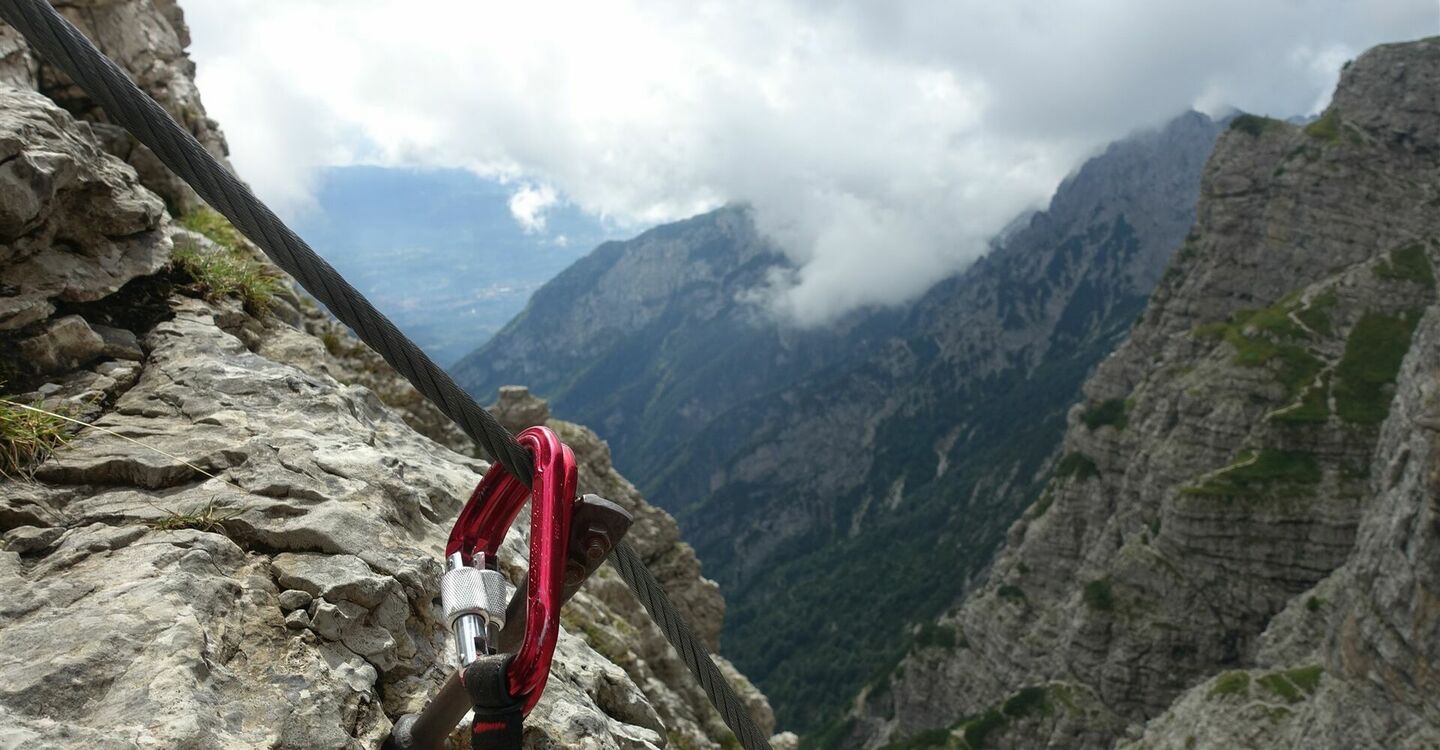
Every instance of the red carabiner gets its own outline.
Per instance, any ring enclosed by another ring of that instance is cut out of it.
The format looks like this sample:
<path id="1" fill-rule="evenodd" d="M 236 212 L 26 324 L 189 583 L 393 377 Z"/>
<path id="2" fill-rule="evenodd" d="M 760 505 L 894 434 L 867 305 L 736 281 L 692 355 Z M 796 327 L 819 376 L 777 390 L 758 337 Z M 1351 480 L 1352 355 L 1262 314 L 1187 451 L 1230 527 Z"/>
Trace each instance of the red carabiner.
<path id="1" fill-rule="evenodd" d="M 522 431 L 516 439 L 534 458 L 534 472 L 530 491 L 498 462 L 494 463 L 477 486 L 454 524 L 445 551 L 446 557 L 459 551 L 468 565 L 474 554 L 484 552 L 486 561 L 494 561 L 502 540 L 527 499 L 532 499 L 525 631 L 521 647 L 511 664 L 508 678 L 511 695 L 524 697 L 524 711 L 527 715 L 538 701 L 546 683 L 558 637 L 571 514 L 576 492 L 576 462 L 572 451 L 548 427 L 536 426 Z"/>

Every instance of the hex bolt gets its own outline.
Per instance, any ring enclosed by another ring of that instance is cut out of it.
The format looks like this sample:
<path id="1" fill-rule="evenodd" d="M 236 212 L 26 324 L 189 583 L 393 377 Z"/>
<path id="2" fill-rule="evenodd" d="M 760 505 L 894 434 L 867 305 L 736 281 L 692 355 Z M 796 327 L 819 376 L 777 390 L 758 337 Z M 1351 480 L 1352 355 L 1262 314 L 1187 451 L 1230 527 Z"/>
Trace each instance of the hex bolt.
<path id="1" fill-rule="evenodd" d="M 598 564 L 605 557 L 612 545 L 608 531 L 604 526 L 597 524 L 591 524 L 586 532 L 582 540 L 585 556 L 592 565 Z"/>

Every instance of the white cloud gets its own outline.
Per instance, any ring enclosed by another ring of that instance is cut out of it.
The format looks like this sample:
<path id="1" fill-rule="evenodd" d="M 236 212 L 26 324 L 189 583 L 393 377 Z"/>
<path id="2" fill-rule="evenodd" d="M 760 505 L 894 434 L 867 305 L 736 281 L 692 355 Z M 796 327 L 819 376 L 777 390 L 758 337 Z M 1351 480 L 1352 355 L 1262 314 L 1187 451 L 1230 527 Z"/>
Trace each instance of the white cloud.
<path id="1" fill-rule="evenodd" d="M 508 206 L 512 215 L 526 233 L 543 232 L 546 225 L 545 212 L 558 203 L 558 196 L 554 188 L 547 185 L 536 186 L 523 183 L 511 196 L 508 201 Z"/>
<path id="2" fill-rule="evenodd" d="M 818 322 L 858 305 L 896 302 L 912 297 L 983 252 L 986 239 L 1018 212 L 1041 203 L 1079 160 L 1109 140 L 1197 105 L 1288 115 L 1311 112 L 1326 100 L 1341 60 L 1377 42 L 1434 34 L 1440 19 L 1434 0 L 1215 0 L 1199 3 L 1170 0 L 928 0 L 876 3 L 859 0 L 615 0 L 591 3 L 438 1 L 421 5 L 377 0 L 185 0 L 203 94 L 231 141 L 234 163 L 263 196 L 292 211 L 305 205 L 313 171 L 319 165 L 360 162 L 414 166 L 456 166 L 520 185 L 511 204 L 518 221 L 543 225 L 545 202 L 563 199 L 610 221 L 635 225 L 681 218 L 726 202 L 750 202 L 761 226 L 800 264 L 778 287 L 777 308 L 800 322 Z"/>

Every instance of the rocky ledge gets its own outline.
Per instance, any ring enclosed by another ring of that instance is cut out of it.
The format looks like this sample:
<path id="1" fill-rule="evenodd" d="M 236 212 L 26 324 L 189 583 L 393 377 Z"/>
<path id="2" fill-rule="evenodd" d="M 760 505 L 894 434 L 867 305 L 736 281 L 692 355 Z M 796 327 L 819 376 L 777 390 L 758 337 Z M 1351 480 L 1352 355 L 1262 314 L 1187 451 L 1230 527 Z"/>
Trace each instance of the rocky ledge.
<path id="1" fill-rule="evenodd" d="M 0 475 L 0 747 L 375 748 L 400 714 L 417 710 L 452 666 L 438 603 L 439 556 L 452 519 L 488 465 L 403 381 L 310 302 L 220 221 L 116 134 L 95 106 L 35 58 L 12 30 L 0 25 L 0 390 L 7 421 L 34 414 L 11 404 L 32 405 L 75 421 L 38 417 L 37 440 L 6 432 Z M 526 727 L 527 748 L 719 748 L 735 742 L 669 646 L 615 573 L 606 567 L 568 604 L 550 683 Z M 203 115 L 183 48 L 188 39 L 180 9 L 168 0 L 70 3 L 62 9 L 215 152 L 225 152 L 218 126 Z M 667 515 L 649 506 L 611 466 L 607 446 L 584 427 L 549 419 L 581 458 L 581 486 L 623 504 L 638 517 L 630 538 L 714 648 L 725 604 Z M 514 428 L 547 419 L 544 403 L 512 389 L 498 407 Z M 765 697 L 721 660 L 764 728 L 775 723 Z M 523 563 L 523 519 L 502 548 L 502 566 L 514 581 Z"/>

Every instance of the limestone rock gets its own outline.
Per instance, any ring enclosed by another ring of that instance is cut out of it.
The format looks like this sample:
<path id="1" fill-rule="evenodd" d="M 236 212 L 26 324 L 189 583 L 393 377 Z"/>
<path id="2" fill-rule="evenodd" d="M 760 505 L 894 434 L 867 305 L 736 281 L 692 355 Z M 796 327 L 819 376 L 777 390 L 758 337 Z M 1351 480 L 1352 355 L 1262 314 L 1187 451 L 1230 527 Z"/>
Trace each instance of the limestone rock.
<path id="1" fill-rule="evenodd" d="M 100 336 L 103 342 L 102 354 L 113 359 L 126 360 L 140 362 L 143 358 L 143 352 L 134 333 L 126 329 L 109 326 L 95 324 L 90 326 L 93 331 Z"/>
<path id="2" fill-rule="evenodd" d="M 8 731 L 40 746 L 138 733 L 168 747 L 220 742 L 237 746 L 374 747 L 395 715 L 418 708 L 443 675 L 449 645 L 437 611 L 438 557 L 449 521 L 486 465 L 434 446 L 388 412 L 371 393 L 264 359 L 219 328 L 209 305 L 179 300 L 173 319 L 148 332 L 141 378 L 95 424 L 150 445 L 154 451 L 97 431 L 82 432 L 65 452 L 40 468 L 37 501 L 54 510 L 31 518 L 60 533 L 49 552 L 38 545 L 3 553 L 0 645 L 26 658 L 0 662 L 0 704 L 6 708 Z M 656 709 L 667 701 L 675 664 L 644 690 L 582 641 L 565 635 L 546 697 L 529 723 L 531 732 L 567 746 L 583 739 L 597 747 L 661 747 L 665 732 Z M 73 693 L 68 676 L 104 651 L 106 666 L 82 693 Z M 92 636 L 79 651 L 54 634 L 79 628 Z M 705 720 L 693 736 L 697 746 L 713 746 L 719 732 Z M 674 720 L 694 715 L 694 703 L 672 699 L 665 712 Z M 602 613 L 606 608 L 584 593 L 575 610 Z M 521 555 L 521 528 L 504 548 L 507 560 Z M 616 624 L 615 639 L 630 640 L 635 630 Z"/>
<path id="3" fill-rule="evenodd" d="M 6 85 L 21 89 L 34 89 L 36 82 L 36 74 L 38 66 L 23 38 L 13 28 L 0 23 L 0 85 Z"/>
<path id="4" fill-rule="evenodd" d="M 1440 184 L 1440 38 L 1371 49 L 1345 69 L 1330 109 L 1307 128 L 1261 118 L 1240 119 L 1220 141 L 1207 167 L 1195 226 L 1128 339 L 1087 381 L 1084 402 L 1071 409 L 1061 462 L 1039 500 L 1014 526 L 983 587 L 935 624 L 954 635 L 915 647 L 888 679 L 860 698 L 847 743 L 877 747 L 928 730 L 959 730 L 996 711 L 987 743 L 1000 747 L 1423 747 L 1435 745 L 1440 719 L 1433 665 L 1439 662 L 1437 621 L 1436 428 L 1436 265 L 1440 260 Z M 1046 721 L 1023 720 L 1009 708 L 1015 704 L 1047 706 Z"/>
<path id="5" fill-rule="evenodd" d="M 546 424 L 551 417 L 547 402 L 531 395 L 529 389 L 524 386 L 510 385 L 500 387 L 498 391 L 498 402 L 490 409 L 498 420 L 509 430 L 517 433 L 531 426 Z"/>
<path id="6" fill-rule="evenodd" d="M 63 530 L 54 528 L 43 528 L 32 526 L 18 526 L 7 531 L 3 538 L 3 545 L 4 549 L 22 554 L 36 552 L 47 548 L 62 535 Z"/>
<path id="7" fill-rule="evenodd" d="M 194 77 L 194 64 L 184 51 L 190 40 L 182 9 L 172 0 L 81 0 L 56 7 L 107 55 L 125 69 L 140 88 L 152 97 L 220 161 L 224 164 L 229 151 L 218 124 L 207 116 Z M 182 214 L 203 205 L 194 191 L 167 169 L 151 151 L 112 123 L 108 114 L 58 70 L 43 62 L 39 69 L 39 89 L 71 113 L 97 124 L 97 131 L 109 151 L 133 166 L 145 186 L 161 196 L 175 214 Z"/>
<path id="8" fill-rule="evenodd" d="M 799 744 L 799 737 L 791 732 L 785 732 L 772 736 L 769 741 L 773 750 L 798 750 Z"/>
<path id="9" fill-rule="evenodd" d="M 282 610 L 289 611 L 306 609 L 313 600 L 313 596 L 308 592 L 301 590 L 286 590 L 281 593 L 277 599 L 277 602 Z"/>
<path id="10" fill-rule="evenodd" d="M 35 467 L 35 482 L 0 481 L 0 747 L 377 747 L 399 715 L 418 710 L 450 669 L 450 644 L 438 607 L 439 558 L 450 523 L 488 464 L 430 441 L 406 423 L 422 425 L 447 444 L 469 450 L 462 435 L 375 356 L 302 298 L 284 289 L 273 315 L 257 319 L 235 300 L 201 301 L 172 286 L 165 270 L 176 230 L 165 211 L 186 211 L 192 199 L 103 121 L 105 116 L 49 66 L 38 66 L 10 30 L 0 27 L 0 376 L 32 391 L 14 395 L 87 422 L 57 455 Z M 597 585 L 627 607 L 623 615 L 586 587 L 566 615 L 606 624 L 578 636 L 563 630 L 546 694 L 527 722 L 527 747 L 661 748 L 674 736 L 697 748 L 719 748 L 728 735 L 661 636 L 610 572 Z M 203 115 L 183 48 L 189 38 L 173 0 L 64 3 L 62 9 L 214 151 L 224 154 L 218 128 Z M 588 645 L 602 634 L 646 653 L 645 685 Z M 524 567 L 523 518 L 502 546 L 502 567 L 514 576 Z M 651 534 L 654 550 L 676 552 L 672 523 Z M 638 495 L 626 498 L 650 527 L 669 516 L 649 514 Z M 87 124 L 24 87 L 39 86 Z M 142 175 L 101 149 L 101 143 L 139 167 Z M 707 590 L 695 563 L 689 588 Z M 606 462 L 604 483 L 624 483 Z M 56 370 L 41 377 L 29 359 Z"/>
<path id="11" fill-rule="evenodd" d="M 106 352 L 106 341 L 79 316 L 71 315 L 53 319 L 37 334 L 20 342 L 20 352 L 35 370 L 46 374 L 71 370 L 89 363 Z"/>
<path id="12" fill-rule="evenodd" d="M 0 85 L 0 262 L 5 265 L 4 293 L 0 295 L 0 331 L 16 329 L 46 319 L 60 302 L 90 302 L 111 294 L 136 277 L 152 274 L 168 261 L 171 245 L 163 229 L 166 222 L 162 202 L 140 187 L 133 170 L 100 150 L 85 128 L 40 95 Z"/>

